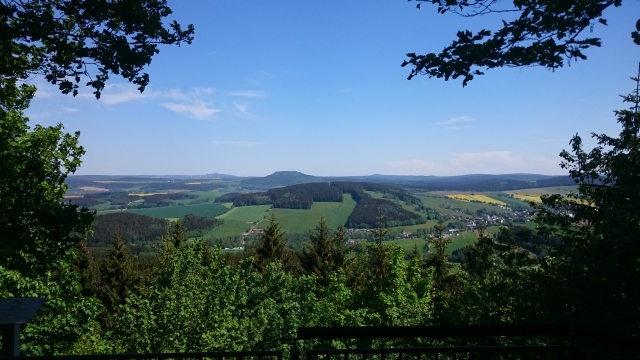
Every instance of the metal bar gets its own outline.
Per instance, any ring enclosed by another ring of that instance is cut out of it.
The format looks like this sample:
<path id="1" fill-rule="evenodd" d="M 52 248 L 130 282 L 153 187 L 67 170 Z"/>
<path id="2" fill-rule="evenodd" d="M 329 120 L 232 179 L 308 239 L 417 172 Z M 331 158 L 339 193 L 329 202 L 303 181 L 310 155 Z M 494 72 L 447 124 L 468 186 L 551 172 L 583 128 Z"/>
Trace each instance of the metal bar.
<path id="1" fill-rule="evenodd" d="M 2 357 L 19 357 L 20 347 L 20 324 L 4 324 L 0 326 L 2 330 Z"/>
<path id="2" fill-rule="evenodd" d="M 570 331 L 567 327 L 555 325 L 533 324 L 535 325 L 466 325 L 444 326 L 390 326 L 368 327 L 303 327 L 297 329 L 297 339 L 301 340 L 320 339 L 330 339 L 345 338 L 354 339 L 367 338 L 371 339 L 380 338 L 408 338 L 431 337 L 465 337 L 514 336 L 559 335 L 568 335 Z"/>

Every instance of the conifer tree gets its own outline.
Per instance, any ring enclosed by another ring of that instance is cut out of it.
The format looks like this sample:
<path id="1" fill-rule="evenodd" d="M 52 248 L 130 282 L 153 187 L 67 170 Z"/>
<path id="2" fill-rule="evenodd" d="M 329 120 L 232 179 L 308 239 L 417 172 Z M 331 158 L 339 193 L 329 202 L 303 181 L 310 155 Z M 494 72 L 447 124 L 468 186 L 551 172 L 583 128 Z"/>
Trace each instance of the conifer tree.
<path id="1" fill-rule="evenodd" d="M 284 234 L 281 230 L 279 225 L 276 221 L 275 215 L 271 214 L 268 225 L 265 229 L 259 240 L 259 243 L 256 249 L 256 265 L 260 271 L 265 271 L 268 264 L 275 261 L 280 261 L 285 267 L 288 266 L 289 258 L 290 257 L 286 249 L 286 244 L 284 238 Z"/>
<path id="2" fill-rule="evenodd" d="M 447 247 L 451 242 L 450 238 L 444 238 L 444 230 L 445 228 L 441 218 L 435 227 L 436 233 L 436 237 L 430 241 L 434 251 L 430 250 L 425 263 L 426 267 L 433 268 L 434 272 L 434 280 L 436 287 L 441 288 L 441 289 L 445 286 L 446 280 L 449 275 L 452 266 L 448 261 L 449 256 L 447 253 Z"/>
<path id="3" fill-rule="evenodd" d="M 81 294 L 86 297 L 95 296 L 98 292 L 100 285 L 100 272 L 99 267 L 95 259 L 89 251 L 85 243 L 82 242 L 77 245 L 78 255 L 75 261 L 75 269 L 80 275 L 80 283 L 82 287 Z"/>
<path id="4" fill-rule="evenodd" d="M 344 245 L 345 229 L 341 224 L 332 237 L 323 216 L 321 217 L 314 232 L 309 232 L 309 242 L 302 255 L 302 266 L 307 273 L 315 275 L 321 285 L 324 286 L 328 285 L 331 273 L 344 268 L 346 263 L 346 255 L 347 251 Z"/>
<path id="5" fill-rule="evenodd" d="M 108 250 L 106 258 L 102 264 L 100 269 L 101 281 L 101 288 L 99 294 L 99 298 L 103 303 L 105 311 L 102 317 L 104 323 L 108 328 L 114 325 L 114 317 L 120 314 L 119 306 L 123 304 L 131 292 L 134 291 L 139 282 L 133 268 L 128 248 L 124 242 L 120 233 L 117 232 L 110 249 Z"/>

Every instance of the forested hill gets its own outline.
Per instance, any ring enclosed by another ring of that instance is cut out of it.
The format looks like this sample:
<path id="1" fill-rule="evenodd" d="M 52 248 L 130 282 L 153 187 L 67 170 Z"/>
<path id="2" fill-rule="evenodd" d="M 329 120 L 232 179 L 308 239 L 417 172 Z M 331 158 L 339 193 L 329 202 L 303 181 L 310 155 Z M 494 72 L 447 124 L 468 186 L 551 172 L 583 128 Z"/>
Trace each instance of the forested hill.
<path id="1" fill-rule="evenodd" d="M 279 171 L 267 176 L 245 179 L 240 182 L 241 186 L 249 188 L 256 188 L 265 189 L 274 187 L 310 183 L 316 183 L 323 182 L 323 178 L 309 175 L 294 171 Z"/>
<path id="2" fill-rule="evenodd" d="M 314 201 L 321 202 L 342 202 L 342 192 L 341 190 L 326 183 L 310 183 L 306 184 L 294 185 L 271 189 L 265 192 L 247 193 L 249 194 L 232 193 L 224 195 L 216 199 L 216 202 L 233 202 L 234 206 L 241 206 L 271 204 L 277 208 L 304 209 L 310 209 Z"/>
<path id="3" fill-rule="evenodd" d="M 406 210 L 391 200 L 399 200 L 409 204 L 421 204 L 420 200 L 403 189 L 384 184 L 357 182 L 333 182 L 331 183 L 312 183 L 295 185 L 271 189 L 265 192 L 245 193 L 231 193 L 221 196 L 214 201 L 219 202 L 233 202 L 234 206 L 244 206 L 270 204 L 276 208 L 301 209 L 310 209 L 314 202 L 342 202 L 343 194 L 350 194 L 357 204 L 345 225 L 352 227 L 377 227 L 378 216 L 383 216 L 386 226 L 411 225 L 425 222 L 422 216 L 413 212 Z M 385 199 L 375 199 L 365 191 L 377 192 L 384 194 Z"/>

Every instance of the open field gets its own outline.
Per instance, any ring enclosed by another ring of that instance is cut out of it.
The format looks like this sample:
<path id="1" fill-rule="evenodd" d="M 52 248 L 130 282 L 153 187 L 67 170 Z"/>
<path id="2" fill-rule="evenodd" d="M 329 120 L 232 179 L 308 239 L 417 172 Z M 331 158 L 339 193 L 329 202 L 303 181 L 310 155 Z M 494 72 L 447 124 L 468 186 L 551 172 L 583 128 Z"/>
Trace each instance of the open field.
<path id="1" fill-rule="evenodd" d="M 411 239 L 400 239 L 394 240 L 384 241 L 385 244 L 390 245 L 397 245 L 402 247 L 406 251 L 412 251 L 414 246 L 417 245 L 418 251 L 422 254 L 426 254 L 429 248 L 424 246 L 430 243 L 426 240 L 421 238 L 413 238 Z M 476 239 L 476 236 L 474 232 L 463 232 L 457 236 L 453 236 L 450 238 L 452 241 L 447 248 L 447 252 L 451 253 L 456 250 L 465 246 L 473 244 Z"/>
<path id="2" fill-rule="evenodd" d="M 343 204 L 344 203 L 332 202 L 314 202 L 311 209 L 288 209 L 276 208 L 269 211 L 275 214 L 276 220 L 280 225 L 282 230 L 286 232 L 303 232 L 314 229 L 321 216 L 324 216 L 326 222 L 337 223 L 340 219 L 333 220 L 334 215 Z M 344 218 L 345 223 L 348 218 Z"/>
<path id="3" fill-rule="evenodd" d="M 125 210 L 128 212 L 159 218 L 170 218 L 183 217 L 188 214 L 193 214 L 208 217 L 213 217 L 221 214 L 227 211 L 227 208 L 220 204 L 212 203 L 204 203 L 195 205 L 175 206 L 141 209 Z"/>
<path id="4" fill-rule="evenodd" d="M 457 193 L 455 194 L 450 194 L 446 195 L 448 198 L 452 198 L 458 200 L 467 201 L 471 202 L 472 201 L 477 201 L 482 203 L 493 204 L 504 205 L 502 206 L 508 205 L 504 202 L 482 194 L 472 193 L 467 194 L 461 193 Z"/>
<path id="5" fill-rule="evenodd" d="M 217 217 L 217 218 L 231 221 L 252 222 L 257 222 L 263 219 L 271 205 L 255 205 L 251 206 L 234 207 L 227 212 Z"/>
<path id="6" fill-rule="evenodd" d="M 203 235 L 203 238 L 218 238 L 234 236 L 238 236 L 250 229 L 252 225 L 247 223 L 243 221 L 235 220 L 225 220 L 224 224 L 216 227 L 210 231 Z"/>
<path id="7" fill-rule="evenodd" d="M 154 193 L 131 193 L 127 195 L 132 196 L 136 196 L 141 197 L 157 195 L 166 195 L 169 193 L 165 192 L 158 192 Z"/>
<path id="8" fill-rule="evenodd" d="M 347 222 L 348 218 L 353 211 L 356 205 L 355 201 L 350 194 L 343 194 L 343 201 L 330 217 L 325 215 L 325 219 L 327 223 L 327 226 L 333 229 L 337 228 L 339 225 L 343 225 Z"/>
<path id="9" fill-rule="evenodd" d="M 513 196 L 518 199 L 524 201 L 528 202 L 530 201 L 537 202 L 541 202 L 540 195 L 536 195 L 517 193 L 513 193 Z"/>
<path id="10" fill-rule="evenodd" d="M 483 209 L 495 211 L 498 213 L 509 213 L 509 211 L 499 207 L 500 206 L 493 205 L 486 203 L 478 203 L 448 198 L 437 193 L 422 192 L 424 193 L 415 193 L 414 195 L 419 198 L 425 206 L 432 208 L 443 214 L 447 214 L 451 215 L 460 216 L 460 213 L 453 210 L 446 209 L 441 207 L 442 205 L 460 208 L 464 210 L 468 210 L 474 215 L 478 209 Z"/>
<path id="11" fill-rule="evenodd" d="M 475 233 L 471 231 L 461 232 L 458 236 L 452 236 L 450 239 L 453 241 L 448 245 L 447 250 L 448 253 L 452 253 L 453 251 L 463 247 L 474 243 L 476 239 Z"/>

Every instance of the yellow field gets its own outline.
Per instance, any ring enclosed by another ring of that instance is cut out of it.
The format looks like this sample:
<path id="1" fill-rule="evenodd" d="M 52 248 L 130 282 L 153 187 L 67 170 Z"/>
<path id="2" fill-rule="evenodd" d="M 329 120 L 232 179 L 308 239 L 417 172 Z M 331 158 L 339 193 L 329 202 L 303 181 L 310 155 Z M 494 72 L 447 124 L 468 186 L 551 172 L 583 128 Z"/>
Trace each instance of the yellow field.
<path id="1" fill-rule="evenodd" d="M 185 183 L 185 185 L 199 185 L 203 183 L 200 182 L 187 182 L 189 183 Z"/>
<path id="2" fill-rule="evenodd" d="M 156 195 L 164 195 L 169 194 L 166 192 L 161 192 L 157 193 L 132 193 L 127 195 L 132 196 L 140 196 L 140 197 Z"/>
<path id="3" fill-rule="evenodd" d="M 530 201 L 537 202 L 541 202 L 540 195 L 523 194 L 519 193 L 513 193 L 512 195 L 517 199 L 524 201 Z"/>
<path id="4" fill-rule="evenodd" d="M 506 206 L 507 204 L 503 202 L 481 194 L 450 194 L 445 197 L 451 198 L 456 200 L 469 201 L 478 201 L 484 203 L 501 205 Z"/>

